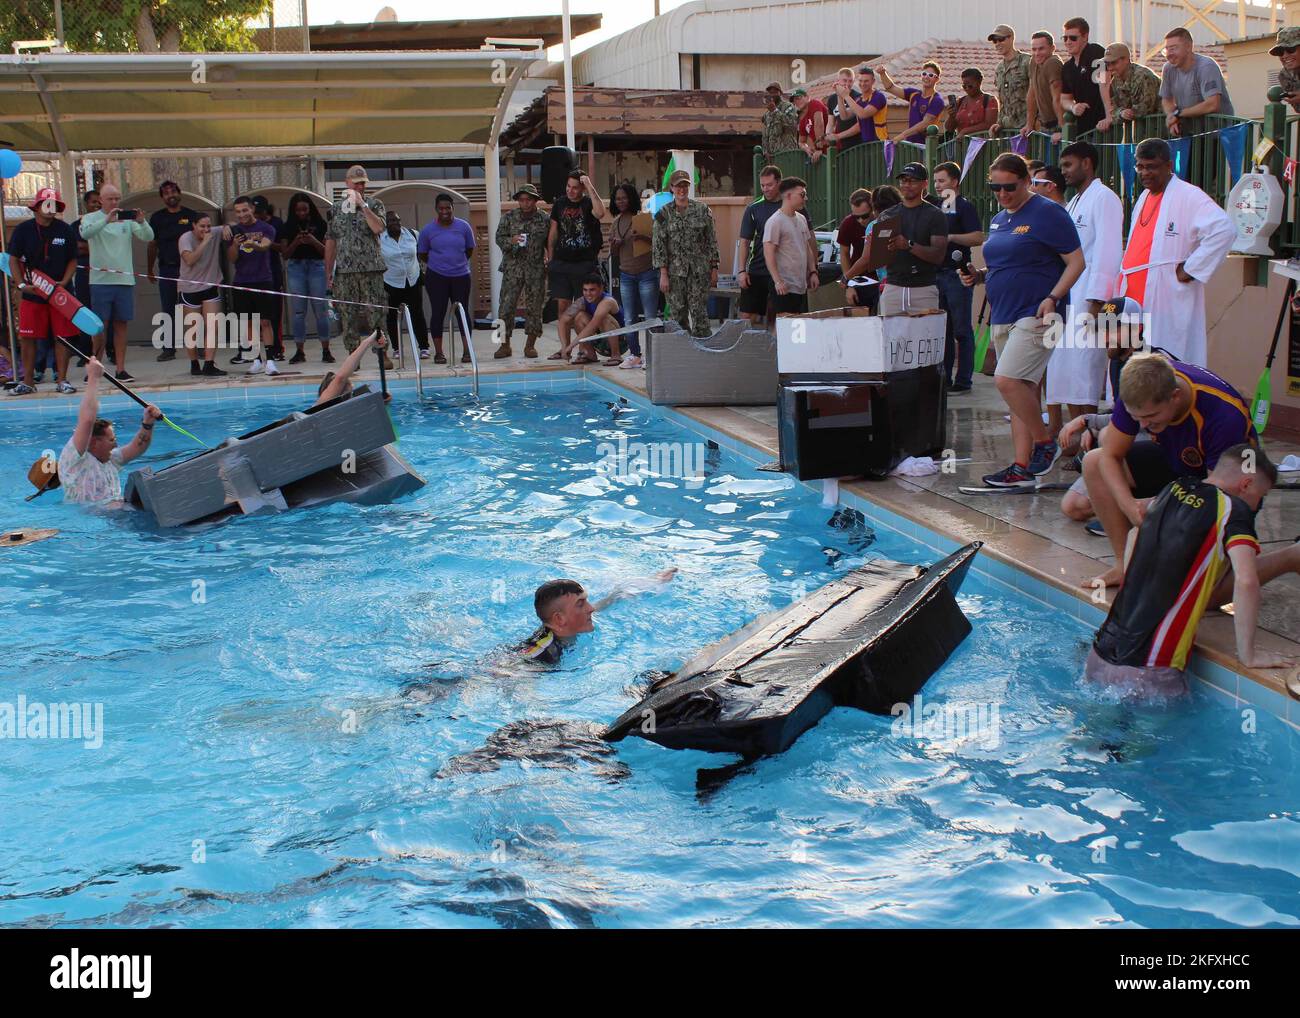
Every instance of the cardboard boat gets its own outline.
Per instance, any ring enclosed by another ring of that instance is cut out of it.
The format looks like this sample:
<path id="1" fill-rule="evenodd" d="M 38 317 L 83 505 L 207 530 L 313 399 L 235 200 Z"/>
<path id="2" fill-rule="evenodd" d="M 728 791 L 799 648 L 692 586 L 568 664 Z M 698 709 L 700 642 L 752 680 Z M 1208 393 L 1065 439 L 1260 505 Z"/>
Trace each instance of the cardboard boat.
<path id="1" fill-rule="evenodd" d="M 648 695 L 614 722 L 602 735 L 611 742 L 636 735 L 669 748 L 738 753 L 749 758 L 782 752 L 835 705 L 888 715 L 895 704 L 909 702 L 972 629 L 954 599 L 982 543 L 974 542 L 927 568 L 877 560 L 834 580 L 788 608 L 757 619 L 737 633 L 712 646 L 652 688 Z"/>
<path id="2" fill-rule="evenodd" d="M 290 415 L 244 435 L 228 438 L 215 448 L 157 470 L 145 467 L 128 475 L 124 501 L 152 515 L 160 527 L 175 527 L 230 515 L 311 507 L 340 501 L 367 504 L 387 503 L 418 489 L 426 483 L 392 445 L 396 436 L 382 395 L 363 385 L 332 401 Z"/>

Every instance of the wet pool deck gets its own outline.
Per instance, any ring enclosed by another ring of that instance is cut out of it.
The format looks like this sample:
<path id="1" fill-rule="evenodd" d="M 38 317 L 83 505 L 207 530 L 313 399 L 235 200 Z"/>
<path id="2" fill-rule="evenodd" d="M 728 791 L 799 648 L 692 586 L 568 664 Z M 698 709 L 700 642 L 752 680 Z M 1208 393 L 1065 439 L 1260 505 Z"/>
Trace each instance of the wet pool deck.
<path id="1" fill-rule="evenodd" d="M 1115 561 L 1108 540 L 1093 536 L 1058 511 L 1061 492 L 1005 496 L 970 496 L 957 489 L 1010 462 L 1010 436 L 1003 406 L 990 378 L 977 374 L 973 393 L 949 398 L 949 439 L 960 462 L 955 473 L 844 484 L 842 488 L 931 530 L 962 541 L 981 539 L 988 554 L 1086 601 L 1094 596 L 1081 585 Z M 330 366 L 319 361 L 319 345 L 309 341 L 307 363 L 291 367 L 275 378 L 231 374 L 229 379 L 192 378 L 184 361 L 156 362 L 153 350 L 132 346 L 127 360 L 137 389 L 157 393 L 157 402 L 167 410 L 167 393 L 184 394 L 221 389 L 316 384 Z M 696 407 L 675 409 L 698 422 L 777 458 L 776 407 Z M 1287 576 L 1266 587 L 1261 617 L 1262 646 L 1300 657 L 1300 577 Z M 1218 611 L 1209 613 L 1199 629 L 1197 647 L 1209 660 L 1251 678 L 1277 693 L 1300 700 L 1300 678 L 1275 671 L 1263 672 L 1244 668 L 1236 661 L 1232 618 Z M 490 333 L 476 332 L 474 341 L 482 378 L 505 372 L 567 370 L 569 365 L 544 358 L 559 347 L 551 324 L 538 344 L 543 357 L 526 361 L 518 341 L 512 357 L 495 360 Z M 1286 492 L 1269 497 L 1259 518 L 1259 537 L 1265 551 L 1289 545 L 1300 533 L 1300 493 Z M 56 395 L 48 379 L 33 396 L 0 398 L 0 408 L 49 404 L 45 400 L 74 403 L 80 395 Z M 595 376 L 645 395 L 645 375 L 642 371 L 587 367 Z M 423 361 L 424 378 L 468 380 L 468 365 L 437 366 Z M 1269 451 L 1278 460 L 1290 453 L 1300 453 L 1300 444 L 1270 436 Z M 406 369 L 388 373 L 391 380 L 413 380 L 416 374 L 408 359 Z M 1078 476 L 1059 469 L 1048 479 L 1068 481 Z M 72 381 L 80 389 L 85 371 L 73 368 Z M 360 380 L 377 380 L 377 370 L 359 371 Z M 223 352 L 217 360 L 223 368 L 230 355 Z M 343 344 L 333 343 L 338 360 Z M 116 392 L 104 382 L 104 395 Z"/>

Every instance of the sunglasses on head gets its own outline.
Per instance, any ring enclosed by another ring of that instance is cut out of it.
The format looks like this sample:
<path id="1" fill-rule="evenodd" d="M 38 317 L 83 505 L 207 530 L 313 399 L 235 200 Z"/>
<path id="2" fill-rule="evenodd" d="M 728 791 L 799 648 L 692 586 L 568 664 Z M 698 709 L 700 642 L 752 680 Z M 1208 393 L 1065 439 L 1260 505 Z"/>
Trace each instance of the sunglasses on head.
<path id="1" fill-rule="evenodd" d="M 988 182 L 989 189 L 995 192 L 1002 191 L 1014 191 L 1019 185 L 1020 181 L 1016 181 L 1008 183 L 1000 183 Z"/>

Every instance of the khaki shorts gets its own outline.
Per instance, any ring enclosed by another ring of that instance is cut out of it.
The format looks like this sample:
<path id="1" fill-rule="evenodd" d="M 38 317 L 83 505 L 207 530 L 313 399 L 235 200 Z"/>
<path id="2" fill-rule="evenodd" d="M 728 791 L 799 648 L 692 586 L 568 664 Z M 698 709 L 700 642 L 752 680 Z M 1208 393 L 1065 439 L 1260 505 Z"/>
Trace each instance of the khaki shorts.
<path id="1" fill-rule="evenodd" d="M 1053 349 L 1044 344 L 1047 328 L 1038 318 L 1025 317 L 1009 325 L 992 325 L 991 338 L 997 353 L 996 376 L 1010 377 L 1036 383 L 1043 379 Z"/>
<path id="2" fill-rule="evenodd" d="M 880 316 L 900 315 L 915 311 L 938 309 L 940 305 L 937 285 L 906 287 L 886 283 L 880 297 L 878 312 Z"/>

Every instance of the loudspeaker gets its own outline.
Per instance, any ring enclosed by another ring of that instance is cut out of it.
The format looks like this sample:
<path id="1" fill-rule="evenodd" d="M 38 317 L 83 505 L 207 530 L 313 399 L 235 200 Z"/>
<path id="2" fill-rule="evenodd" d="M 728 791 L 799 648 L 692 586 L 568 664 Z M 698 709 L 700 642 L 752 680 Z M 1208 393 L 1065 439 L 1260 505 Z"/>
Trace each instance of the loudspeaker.
<path id="1" fill-rule="evenodd" d="M 564 195 L 567 177 L 570 172 L 578 168 L 578 157 L 575 151 L 565 146 L 550 146 L 543 149 L 541 160 L 541 199 L 549 204 Z"/>

